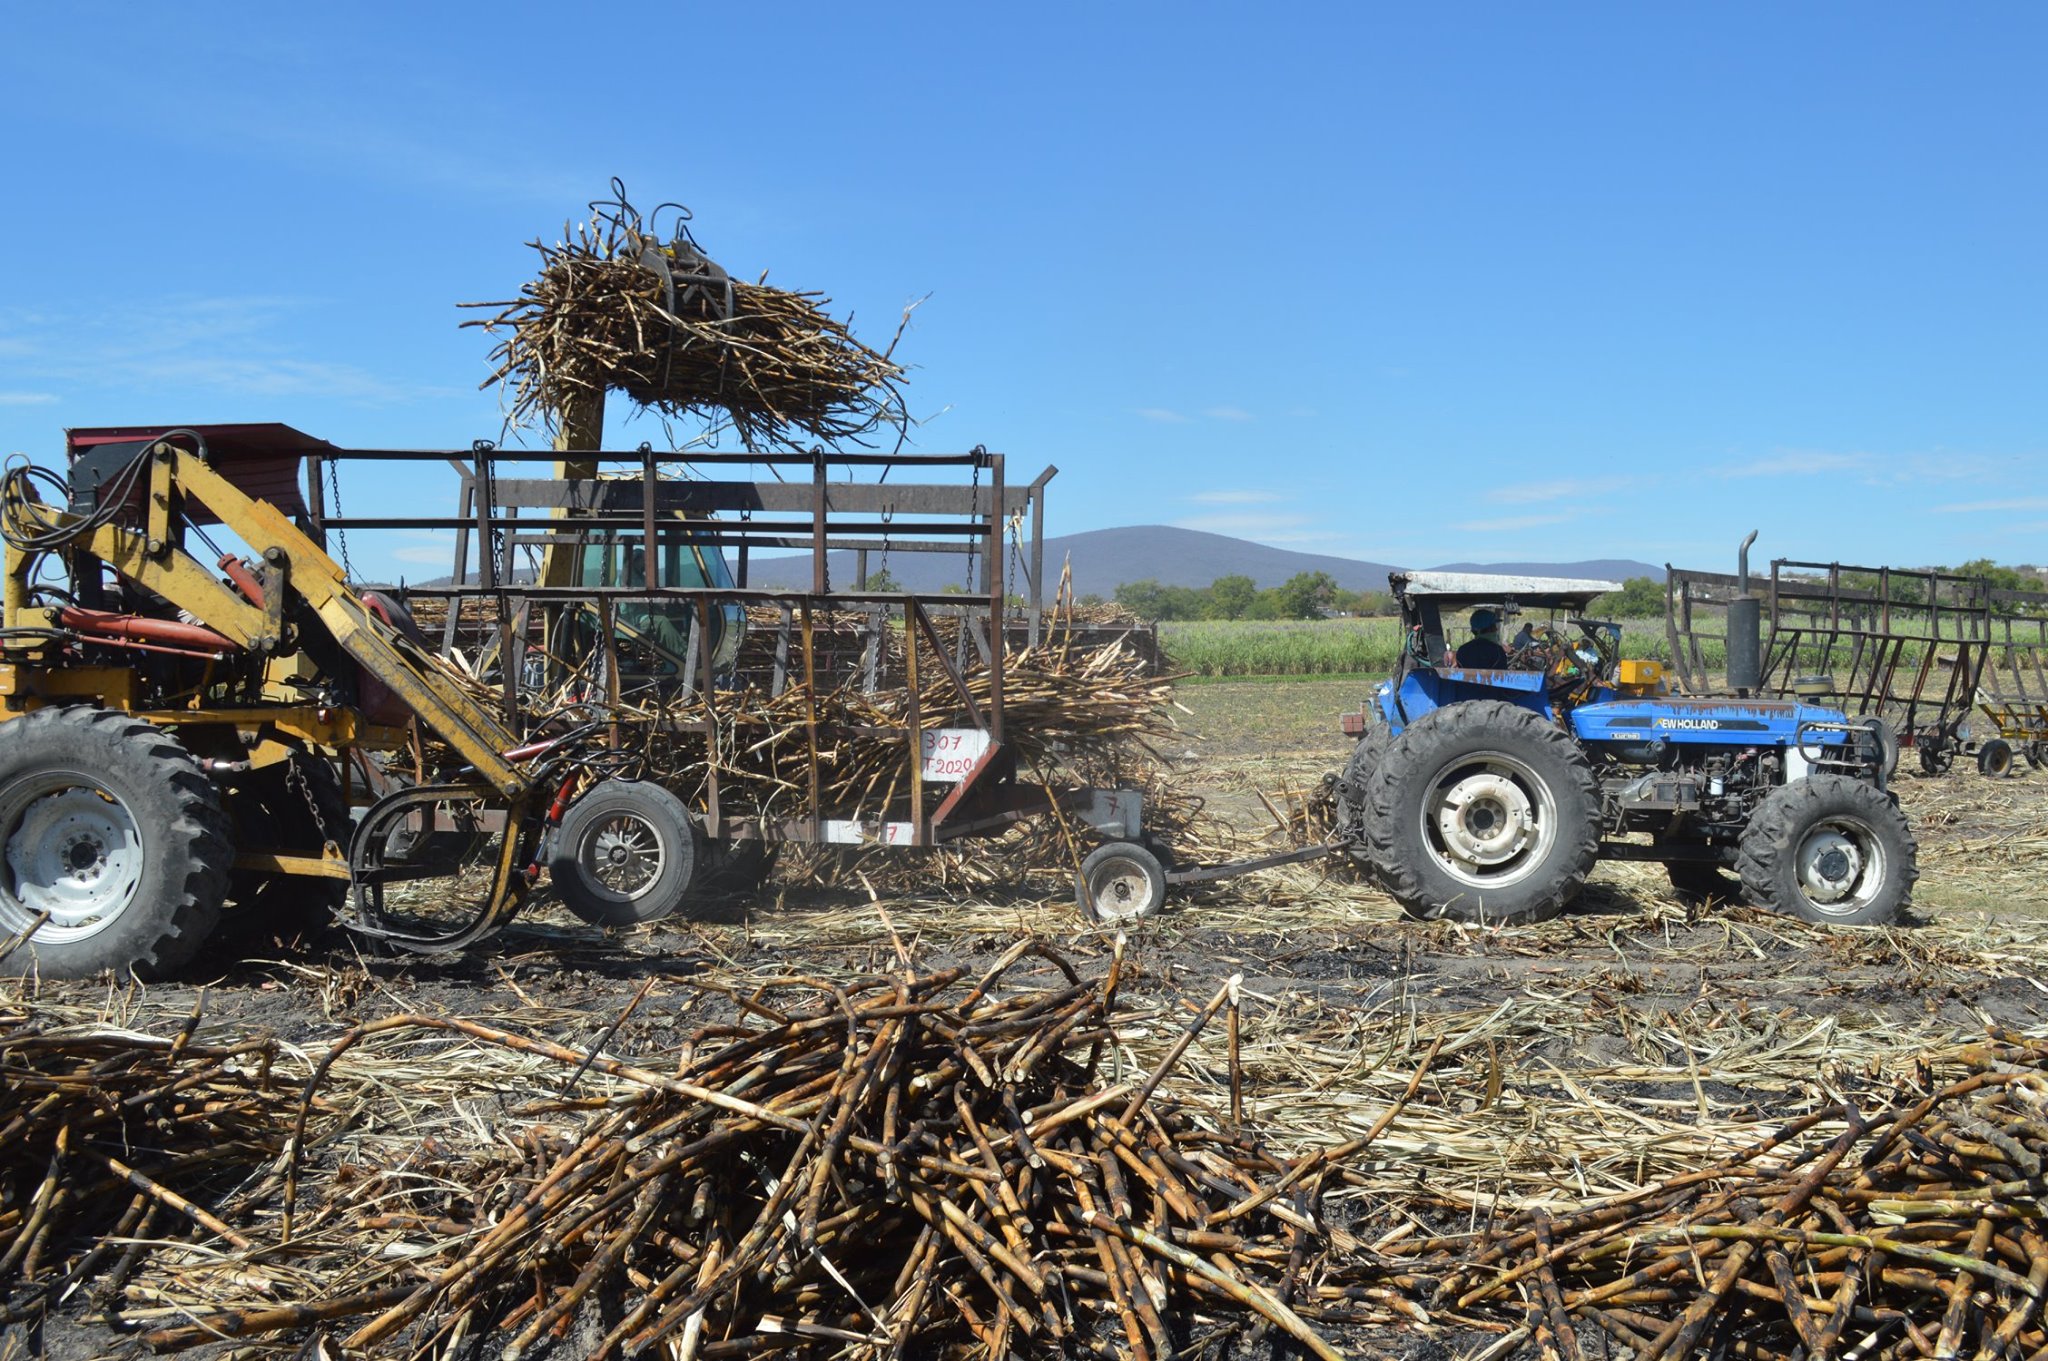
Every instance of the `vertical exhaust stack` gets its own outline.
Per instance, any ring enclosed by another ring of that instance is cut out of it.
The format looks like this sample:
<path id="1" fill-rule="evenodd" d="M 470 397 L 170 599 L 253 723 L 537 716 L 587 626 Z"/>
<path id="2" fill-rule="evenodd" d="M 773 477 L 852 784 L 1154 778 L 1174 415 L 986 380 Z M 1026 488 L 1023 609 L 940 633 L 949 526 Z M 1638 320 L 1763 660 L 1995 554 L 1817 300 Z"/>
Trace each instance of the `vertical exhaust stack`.
<path id="1" fill-rule="evenodd" d="M 1750 592 L 1748 552 L 1758 535 L 1754 529 L 1742 542 L 1738 551 L 1738 592 L 1728 604 L 1726 643 L 1728 684 L 1739 696 L 1748 697 L 1762 688 L 1762 675 L 1760 599 Z"/>

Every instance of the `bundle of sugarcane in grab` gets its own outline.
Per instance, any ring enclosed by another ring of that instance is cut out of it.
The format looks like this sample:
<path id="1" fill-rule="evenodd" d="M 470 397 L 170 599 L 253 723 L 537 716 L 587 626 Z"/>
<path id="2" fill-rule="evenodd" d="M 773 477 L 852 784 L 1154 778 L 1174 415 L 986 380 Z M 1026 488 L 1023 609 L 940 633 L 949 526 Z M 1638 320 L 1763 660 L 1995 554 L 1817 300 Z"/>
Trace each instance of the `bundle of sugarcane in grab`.
<path id="1" fill-rule="evenodd" d="M 674 204 L 674 228 L 665 240 L 653 228 L 663 209 L 643 218 L 614 179 L 614 199 L 593 203 L 590 221 L 565 225 L 560 243 L 532 242 L 542 267 L 515 300 L 464 304 L 492 314 L 466 323 L 501 337 L 491 356 L 494 370 L 482 386 L 503 383 L 512 425 L 552 422 L 578 402 L 615 389 L 664 416 L 702 416 L 731 430 L 747 448 L 798 448 L 865 439 L 878 431 L 907 424 L 898 388 L 905 371 L 891 359 L 894 343 L 880 352 L 855 339 L 847 323 L 828 315 L 824 296 L 735 279 L 701 250 L 688 230 L 689 212 Z"/>

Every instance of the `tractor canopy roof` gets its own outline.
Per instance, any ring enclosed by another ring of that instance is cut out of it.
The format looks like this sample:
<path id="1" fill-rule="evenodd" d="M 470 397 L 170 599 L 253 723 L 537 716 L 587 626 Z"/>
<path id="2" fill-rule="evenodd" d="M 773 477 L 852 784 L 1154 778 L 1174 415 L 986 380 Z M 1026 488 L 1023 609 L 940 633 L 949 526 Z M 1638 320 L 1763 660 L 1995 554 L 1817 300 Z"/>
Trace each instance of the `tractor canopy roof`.
<path id="1" fill-rule="evenodd" d="M 1403 603 L 1427 599 L 1440 608 L 1509 603 L 1525 608 L 1583 611 L 1595 597 L 1622 589 L 1622 584 L 1614 581 L 1499 574 L 1429 571 L 1392 572 L 1389 579 L 1393 592 Z"/>

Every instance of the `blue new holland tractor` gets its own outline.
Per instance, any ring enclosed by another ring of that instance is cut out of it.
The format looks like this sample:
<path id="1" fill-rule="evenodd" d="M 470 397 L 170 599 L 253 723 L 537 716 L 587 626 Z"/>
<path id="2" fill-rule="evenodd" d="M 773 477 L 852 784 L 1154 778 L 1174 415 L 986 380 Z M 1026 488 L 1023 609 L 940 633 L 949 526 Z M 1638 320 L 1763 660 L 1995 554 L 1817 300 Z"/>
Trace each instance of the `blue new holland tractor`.
<path id="1" fill-rule="evenodd" d="M 1821 923 L 1866 924 L 1890 921 L 1907 905 L 1917 872 L 1915 839 L 1885 780 L 1896 754 L 1882 728 L 1805 702 L 1752 697 L 1761 685 L 1756 600 L 1731 611 L 1727 698 L 1672 697 L 1657 662 L 1622 660 L 1619 626 L 1585 617 L 1593 598 L 1619 587 L 1613 582 L 1413 571 L 1390 577 L 1407 635 L 1399 669 L 1344 726 L 1359 742 L 1334 787 L 1338 819 L 1351 855 L 1413 916 L 1505 925 L 1541 920 L 1563 912 L 1601 858 L 1662 862 L 1681 897 L 1747 901 Z M 1488 635 L 1460 648 L 1457 637 L 1471 622 L 1502 636 L 1519 620 L 1510 644 Z"/>

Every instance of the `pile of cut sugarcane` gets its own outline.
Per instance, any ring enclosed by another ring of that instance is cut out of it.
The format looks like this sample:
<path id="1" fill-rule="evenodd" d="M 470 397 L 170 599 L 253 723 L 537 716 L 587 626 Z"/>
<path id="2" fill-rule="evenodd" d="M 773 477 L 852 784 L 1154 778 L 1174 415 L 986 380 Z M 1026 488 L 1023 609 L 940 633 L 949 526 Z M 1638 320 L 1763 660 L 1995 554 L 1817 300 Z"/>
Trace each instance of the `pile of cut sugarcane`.
<path id="1" fill-rule="evenodd" d="M 1316 1213 L 1334 1158 L 1282 1159 L 1229 1114 L 1185 1107 L 1161 1087 L 1190 1043 L 1238 1000 L 1236 979 L 1188 1015 L 1179 1040 L 1149 1074 L 1112 1075 L 1122 954 L 1093 982 L 1048 948 L 1026 938 L 976 977 L 959 968 L 835 982 L 797 978 L 739 995 L 742 1023 L 705 1027 L 661 1070 L 469 1020 L 407 1013 L 361 1024 L 328 1043 L 294 1101 L 277 1102 L 267 1068 L 235 1064 L 228 1051 L 107 1031 L 65 1036 L 71 1051 L 13 1036 L 0 1042 L 10 1126 L 62 1175 L 39 1200 L 17 1166 L 0 1244 L 23 1270 L 10 1287 L 9 1316 L 24 1318 L 108 1266 L 108 1233 L 149 1265 L 148 1281 L 106 1281 L 111 1311 L 158 1351 L 321 1330 L 347 1355 L 404 1355 L 492 1332 L 508 1359 L 544 1352 L 574 1326 L 577 1357 L 668 1354 L 712 1359 L 794 1347 L 818 1355 L 1002 1357 L 1027 1348 L 1106 1347 L 1161 1361 L 1216 1328 L 1278 1334 L 1327 1360 L 1336 1356 L 1317 1324 L 1416 1311 L 1367 1279 L 1362 1253 L 1335 1250 Z M 334 1121 L 309 1114 L 413 1087 L 425 1119 L 490 1095 L 476 1076 L 491 1062 L 507 1063 L 488 1147 L 453 1150 L 455 1126 L 395 1136 L 376 1157 L 347 1156 Z M 136 1167 L 133 1193 L 99 1195 L 117 1152 Z M 118 1130 L 104 1114 L 133 1099 L 156 1126 Z M 260 1139 L 242 1130 L 241 1113 L 261 1106 Z M 223 1193 L 215 1163 L 245 1173 Z M 1044 982 L 1007 977 L 1035 959 Z M 70 1198 L 61 1217 L 36 1208 Z"/>
<path id="2" fill-rule="evenodd" d="M 2048 1344 L 2042 1297 L 2048 1293 L 2048 1217 L 2044 1217 L 2044 1158 L 2048 1158 L 2048 1042 L 2010 1035 L 1957 1053 L 1941 1079 L 1925 1073 L 1918 1088 L 1879 1106 L 1849 1100 L 1790 1122 L 1737 1158 L 1566 1212 L 1531 1210 L 1479 1235 L 1416 1242 L 1406 1255 L 1451 1270 L 1438 1296 L 1439 1318 L 1475 1315 L 1514 1324 L 1492 1356 L 1527 1342 L 1546 1359 L 1606 1356 L 1623 1347 L 1639 1361 L 1706 1355 L 1752 1358 L 2038 1356 Z"/>
<path id="3" fill-rule="evenodd" d="M 465 304 L 493 314 L 465 324 L 502 337 L 490 356 L 495 369 L 484 385 L 503 383 L 513 424 L 554 420 L 577 403 L 614 389 L 667 416 L 717 413 L 747 448 L 795 448 L 862 440 L 883 427 L 907 423 L 898 390 L 905 371 L 884 351 L 872 350 L 824 310 L 823 296 L 734 280 L 700 251 L 686 228 L 689 213 L 679 208 L 673 236 L 661 240 L 614 181 L 614 199 L 593 204 L 590 221 L 564 227 L 562 242 L 531 242 L 541 258 L 541 270 L 514 301 Z"/>

